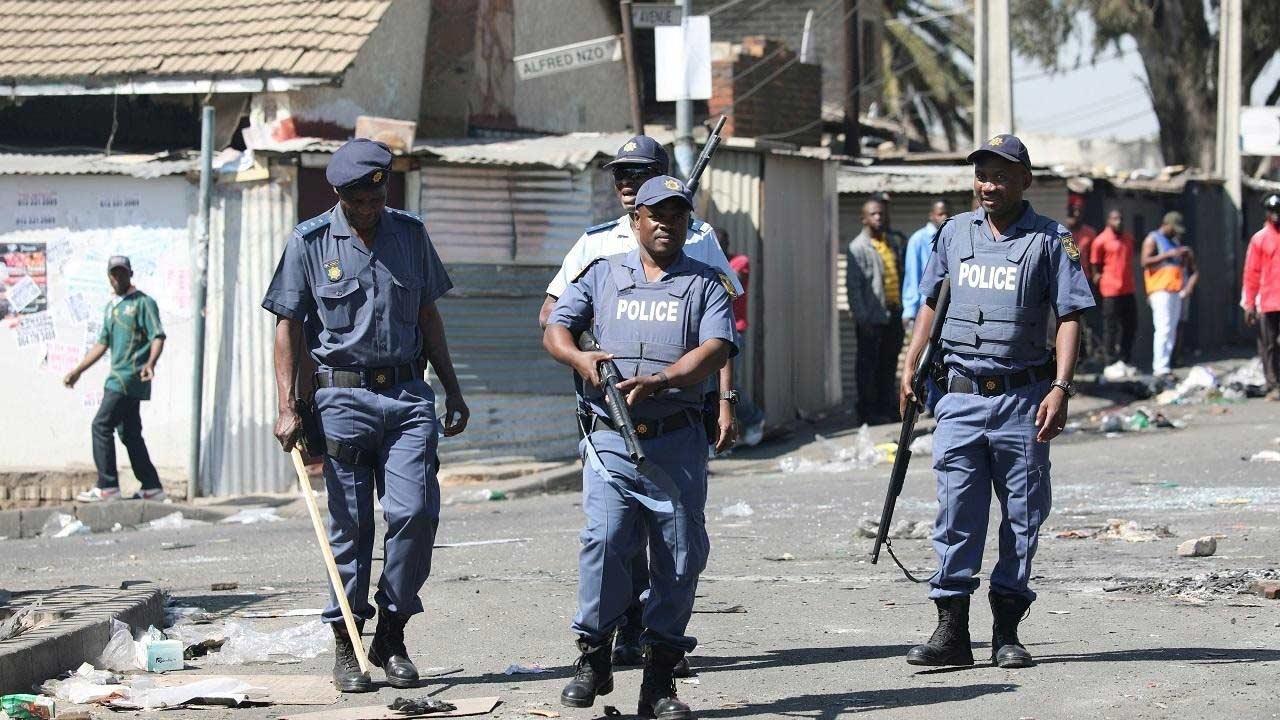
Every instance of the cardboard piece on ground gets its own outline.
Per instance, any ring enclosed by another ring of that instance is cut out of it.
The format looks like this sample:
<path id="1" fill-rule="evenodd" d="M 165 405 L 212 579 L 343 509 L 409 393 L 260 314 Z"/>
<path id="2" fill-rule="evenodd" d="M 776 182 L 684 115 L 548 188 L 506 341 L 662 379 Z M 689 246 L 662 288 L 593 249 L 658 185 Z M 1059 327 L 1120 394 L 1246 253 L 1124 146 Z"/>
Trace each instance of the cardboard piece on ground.
<path id="1" fill-rule="evenodd" d="M 458 717 L 487 714 L 493 711 L 501 700 L 498 696 L 491 697 L 458 699 L 447 699 L 446 701 L 456 706 L 456 710 L 449 712 L 407 715 L 391 710 L 384 705 L 375 705 L 359 707 L 351 707 L 282 716 L 279 720 L 400 720 L 410 718 Z"/>
<path id="2" fill-rule="evenodd" d="M 156 675 L 151 678 L 160 687 L 180 686 L 196 680 L 211 677 L 224 677 L 243 681 L 257 688 L 264 688 L 265 692 L 256 690 L 248 693 L 248 701 L 278 705 L 329 705 L 337 703 L 340 696 L 329 677 L 302 675 L 231 675 L 219 673 L 206 675 L 187 674 Z"/>

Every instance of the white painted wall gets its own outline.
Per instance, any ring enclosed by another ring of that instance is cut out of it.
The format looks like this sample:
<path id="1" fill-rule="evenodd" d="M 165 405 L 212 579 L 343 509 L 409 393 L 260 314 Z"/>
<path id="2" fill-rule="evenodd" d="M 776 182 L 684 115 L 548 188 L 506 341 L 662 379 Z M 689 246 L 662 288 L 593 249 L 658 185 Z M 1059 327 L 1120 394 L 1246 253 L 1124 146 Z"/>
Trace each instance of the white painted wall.
<path id="1" fill-rule="evenodd" d="M 0 319 L 0 376 L 4 385 L 0 427 L 0 470 L 93 467 L 89 426 L 100 399 L 108 365 L 105 357 L 70 391 L 60 384 L 65 372 L 84 354 L 88 324 L 100 321 L 110 292 L 105 268 L 110 254 L 129 254 L 134 264 L 136 286 L 156 299 L 168 339 L 158 367 L 151 401 L 142 405 L 144 436 L 162 478 L 184 477 L 189 434 L 192 346 L 190 238 L 189 222 L 196 194 L 191 182 L 181 176 L 147 180 L 114 176 L 0 176 L 0 253 L 8 243 L 45 243 L 47 252 L 47 302 L 57 336 L 52 341 L 19 347 L 15 317 Z M 126 483 L 132 484 L 123 447 L 118 445 L 118 457 Z M 31 194 L 39 194 L 47 204 L 33 208 Z M 81 300 L 84 311 L 77 313 L 72 306 Z"/>

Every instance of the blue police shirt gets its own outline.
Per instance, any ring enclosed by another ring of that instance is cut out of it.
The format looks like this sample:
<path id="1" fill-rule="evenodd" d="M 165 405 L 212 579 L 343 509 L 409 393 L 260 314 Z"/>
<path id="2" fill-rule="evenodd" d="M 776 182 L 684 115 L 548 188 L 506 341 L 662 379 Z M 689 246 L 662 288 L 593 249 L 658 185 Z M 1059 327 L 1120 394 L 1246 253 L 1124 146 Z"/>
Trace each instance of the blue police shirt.
<path id="1" fill-rule="evenodd" d="M 606 283 L 612 283 L 610 262 L 602 260 L 592 263 L 566 290 L 558 299 L 548 319 L 548 323 L 564 326 L 575 334 L 591 328 L 596 317 L 594 304 L 597 298 L 603 298 L 607 293 Z M 729 344 L 731 357 L 737 354 L 736 336 L 729 294 L 719 280 L 709 280 L 702 285 L 702 315 L 696 319 L 698 347 L 712 339 L 720 339 Z M 682 276 L 716 274 L 715 268 L 690 258 L 682 252 L 655 283 L 672 283 Z M 681 405 L 661 400 L 661 396 L 656 396 L 635 409 L 639 416 L 660 416 L 686 408 Z M 626 254 L 622 264 L 637 284 L 648 283 L 637 248 Z M 601 403 L 595 405 L 595 411 L 607 417 L 607 410 Z M 687 347 L 685 353 L 695 348 Z"/>
<path id="2" fill-rule="evenodd" d="M 1058 317 L 1094 307 L 1095 303 L 1088 281 L 1077 260 L 1070 260 L 1058 238 L 1071 233 L 1065 226 L 1056 223 L 1056 236 L 1044 235 L 1046 267 L 1041 270 L 1048 275 L 1048 296 L 1042 299 L 1047 312 L 1051 307 Z M 1023 201 L 1023 212 L 1018 221 L 1007 229 L 1007 236 L 996 237 L 983 208 L 953 217 L 943 228 L 933 249 L 919 285 L 920 294 L 931 300 L 936 299 L 943 279 L 948 275 L 946 245 L 951 242 L 958 222 L 973 222 L 976 231 L 997 242 L 1008 242 L 1023 236 L 1050 220 L 1037 214 L 1028 201 Z M 996 375 L 1012 373 L 1041 363 L 947 351 L 944 356 L 944 364 L 971 375 Z"/>
<path id="3" fill-rule="evenodd" d="M 421 352 L 422 340 L 418 325 L 419 308 L 441 297 L 453 286 L 420 219 L 410 213 L 386 208 L 378 223 L 373 246 L 368 248 L 348 223 L 339 204 L 329 211 L 297 226 L 286 245 L 261 307 L 277 315 L 303 322 L 307 347 L 318 364 L 327 367 L 384 367 L 413 362 Z"/>

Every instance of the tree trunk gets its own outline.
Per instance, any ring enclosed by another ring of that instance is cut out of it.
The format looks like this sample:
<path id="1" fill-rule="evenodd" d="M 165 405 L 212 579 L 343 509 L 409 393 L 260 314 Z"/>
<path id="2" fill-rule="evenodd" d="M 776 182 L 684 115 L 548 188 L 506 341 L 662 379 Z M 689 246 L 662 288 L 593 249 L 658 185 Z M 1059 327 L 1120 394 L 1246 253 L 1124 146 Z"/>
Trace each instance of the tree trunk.
<path id="1" fill-rule="evenodd" d="M 1150 7 L 1152 22 L 1132 31 L 1147 74 L 1152 105 L 1159 121 L 1161 150 L 1167 164 L 1182 164 L 1207 169 L 1213 168 L 1216 102 L 1217 60 L 1217 43 L 1208 28 L 1202 3 L 1198 0 L 1157 0 Z"/>

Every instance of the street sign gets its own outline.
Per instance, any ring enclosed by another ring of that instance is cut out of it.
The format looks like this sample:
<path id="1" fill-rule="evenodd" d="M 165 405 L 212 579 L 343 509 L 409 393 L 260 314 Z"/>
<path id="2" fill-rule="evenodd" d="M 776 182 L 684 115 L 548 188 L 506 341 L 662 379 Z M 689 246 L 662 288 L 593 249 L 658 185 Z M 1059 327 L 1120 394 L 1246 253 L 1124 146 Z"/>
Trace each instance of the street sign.
<path id="1" fill-rule="evenodd" d="M 711 65 L 710 52 L 711 40 L 709 15 L 685 17 L 681 24 L 676 26 L 662 26 L 655 28 L 655 56 L 657 60 L 655 71 L 655 92 L 657 101 L 662 102 L 677 100 L 705 100 L 711 98 Z"/>
<path id="2" fill-rule="evenodd" d="M 518 75 L 521 81 L 603 63 L 619 61 L 622 57 L 621 36 L 609 36 L 522 55 L 514 57 Z"/>
<path id="3" fill-rule="evenodd" d="M 1241 107 L 1240 121 L 1241 151 L 1242 155 L 1265 156 L 1280 156 L 1280 107 L 1272 106 Z"/>
<path id="4" fill-rule="evenodd" d="M 633 3 L 632 8 L 632 20 L 634 28 L 650 28 L 662 26 L 680 25 L 683 17 L 683 12 L 680 5 L 655 3 Z"/>

